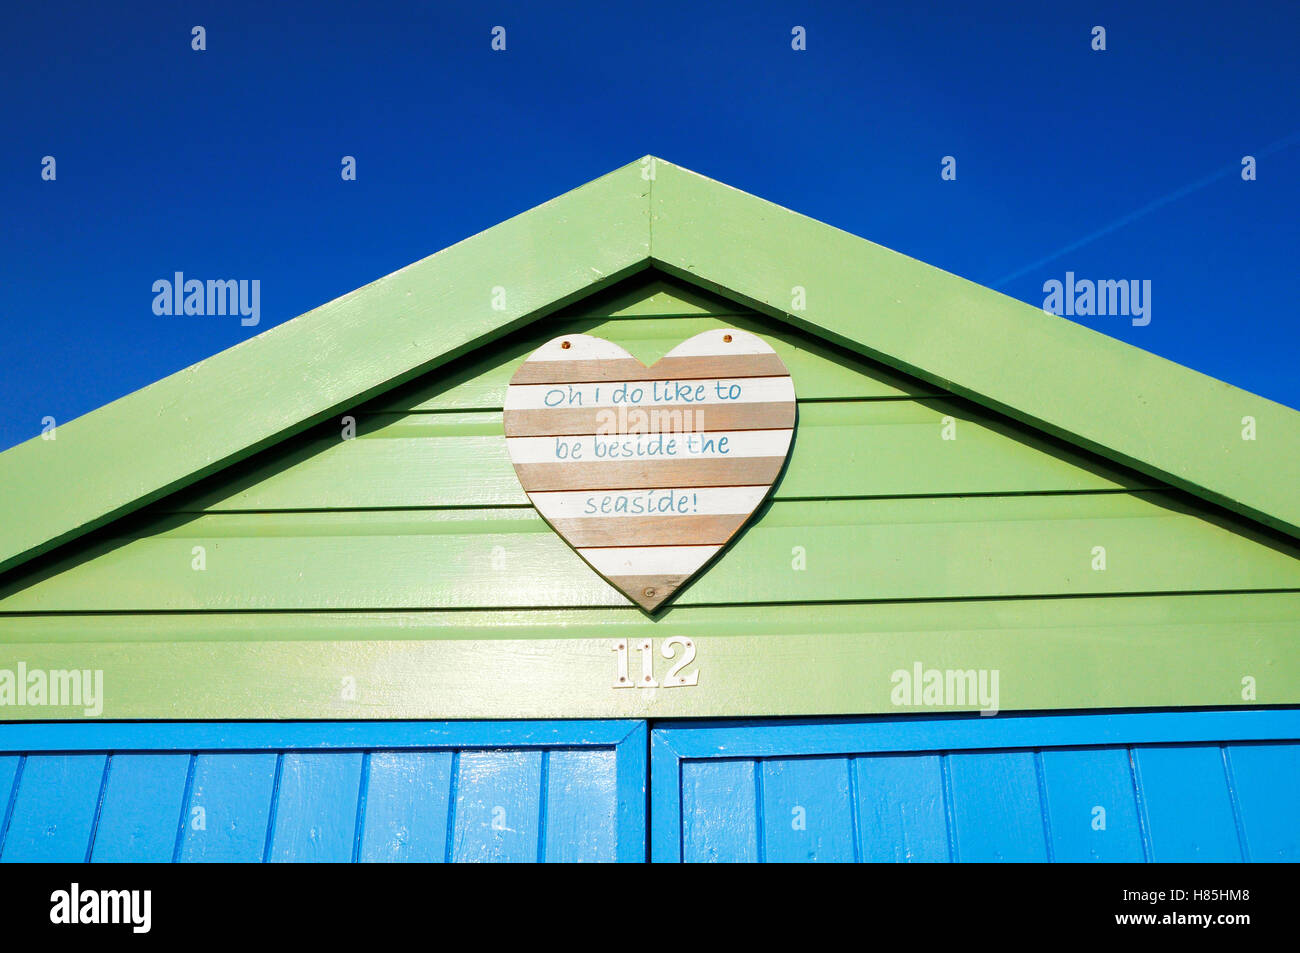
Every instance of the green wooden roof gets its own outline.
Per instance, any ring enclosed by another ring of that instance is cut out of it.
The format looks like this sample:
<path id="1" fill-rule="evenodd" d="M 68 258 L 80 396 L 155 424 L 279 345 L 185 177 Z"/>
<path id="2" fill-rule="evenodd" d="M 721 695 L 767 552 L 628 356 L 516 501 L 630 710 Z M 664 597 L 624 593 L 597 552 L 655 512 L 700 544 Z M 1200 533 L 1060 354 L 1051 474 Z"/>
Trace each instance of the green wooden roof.
<path id="1" fill-rule="evenodd" d="M 1300 413 L 806 217 L 653 157 L 648 156 L 58 428 L 57 441 L 33 439 L 0 455 L 0 572 L 145 505 L 635 273 L 652 267 L 747 304 L 760 313 L 920 379 L 1295 537 L 1300 537 Z M 1254 417 L 1257 440 L 1242 440 L 1243 417 Z M 794 288 L 802 288 L 806 306 L 795 310 Z"/>

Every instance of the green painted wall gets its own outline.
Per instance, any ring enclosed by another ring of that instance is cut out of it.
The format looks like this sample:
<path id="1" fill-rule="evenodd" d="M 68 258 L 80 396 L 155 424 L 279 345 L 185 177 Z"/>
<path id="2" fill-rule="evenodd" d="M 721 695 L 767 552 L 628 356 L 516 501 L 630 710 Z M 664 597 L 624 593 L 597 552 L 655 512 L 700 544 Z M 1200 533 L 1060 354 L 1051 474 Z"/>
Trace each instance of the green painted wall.
<path id="1" fill-rule="evenodd" d="M 912 667 L 998 670 L 1001 709 L 1300 703 L 1300 550 L 1270 533 L 1172 490 L 759 316 L 740 306 L 654 273 L 644 273 L 356 409 L 356 439 L 342 440 L 343 420 L 332 420 L 0 579 L 0 667 L 103 668 L 107 718 L 363 717 L 480 718 L 862 713 L 899 710 L 891 701 L 891 672 Z M 800 401 L 790 462 L 771 499 L 729 551 L 653 619 L 625 602 L 557 538 L 528 505 L 506 455 L 500 415 L 507 380 L 532 348 L 566 330 L 608 337 L 649 363 L 701 329 L 740 326 L 764 335 L 788 363 Z M 652 638 L 659 672 L 666 670 L 661 641 L 677 634 L 697 643 L 698 687 L 615 690 L 613 640 Z M 0 718 L 75 717 L 73 710 L 45 714 L 0 707 Z M 1243 678 L 1253 679 L 1257 695 L 1243 698 Z M 199 546 L 207 568 L 193 567 Z"/>

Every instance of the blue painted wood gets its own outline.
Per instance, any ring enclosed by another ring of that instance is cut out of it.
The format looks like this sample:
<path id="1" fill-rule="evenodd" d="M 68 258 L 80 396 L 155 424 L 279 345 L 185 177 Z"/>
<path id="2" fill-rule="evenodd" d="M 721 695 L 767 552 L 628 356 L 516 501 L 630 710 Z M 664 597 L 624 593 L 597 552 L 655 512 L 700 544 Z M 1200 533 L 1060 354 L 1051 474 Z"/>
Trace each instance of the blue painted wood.
<path id="1" fill-rule="evenodd" d="M 0 750 L 31 753 L 0 756 L 0 860 L 184 861 L 511 860 L 645 860 L 648 732 L 644 721 L 573 722 L 427 723 L 46 724 L 0 726 Z"/>
<path id="2" fill-rule="evenodd" d="M 388 722 L 306 722 L 162 723 L 83 722 L 28 724 L 0 724 L 0 753 L 113 750 L 182 751 L 324 749 L 426 748 L 431 749 L 581 747 L 618 745 L 638 723 L 624 720 L 575 721 Z"/>
<path id="3" fill-rule="evenodd" d="M 682 817 L 682 857 L 687 862 L 754 862 L 764 859 L 760 842 L 759 795 L 756 785 L 755 762 L 747 760 L 686 761 L 681 767 Z"/>
<path id="4" fill-rule="evenodd" d="M 617 790 L 617 860 L 626 863 L 641 863 L 646 860 L 648 827 L 647 818 L 649 790 L 649 729 L 645 722 L 633 722 L 631 728 L 615 747 Z"/>
<path id="5" fill-rule="evenodd" d="M 30 755 L 25 760 L 0 860 L 6 862 L 81 862 L 87 859 L 105 774 L 106 758 L 102 753 L 76 755 Z"/>
<path id="6" fill-rule="evenodd" d="M 949 835 L 943 779 L 939 755 L 885 755 L 853 758 L 860 839 L 860 860 L 867 862 L 937 862 L 950 860 Z"/>
<path id="7" fill-rule="evenodd" d="M 651 861 L 657 863 L 677 863 L 682 861 L 682 834 L 683 828 L 682 805 L 682 767 L 685 762 L 672 743 L 679 733 L 676 729 L 661 729 L 650 731 L 650 777 L 652 781 L 650 792 L 651 815 L 650 820 L 650 842 Z"/>
<path id="8" fill-rule="evenodd" d="M 1300 711 L 1292 709 L 1029 716 L 956 716 L 699 723 L 657 726 L 651 733 L 652 857 L 659 861 L 843 858 L 851 854 L 863 860 L 1092 861 L 1300 860 L 1300 817 L 1293 795 L 1300 782 Z M 804 800 L 831 811 L 840 834 L 811 852 L 790 837 L 784 812 Z M 839 764 L 850 765 L 849 788 L 856 810 L 848 833 L 838 812 L 845 797 L 836 773 Z"/>
<path id="9" fill-rule="evenodd" d="M 370 755 L 362 839 L 359 860 L 369 862 L 443 862 L 446 856 L 447 830 L 453 754 L 449 752 L 379 751 Z"/>
<path id="10" fill-rule="evenodd" d="M 23 756 L 11 755 L 9 756 L 0 756 L 0 857 L 3 856 L 4 846 L 17 790 L 17 784 L 25 760 Z"/>
<path id="11" fill-rule="evenodd" d="M 169 862 L 173 859 L 191 759 L 185 754 L 115 754 L 104 790 L 91 858 L 95 862 Z"/>
<path id="12" fill-rule="evenodd" d="M 1227 751 L 1229 774 L 1244 836 L 1246 860 L 1260 862 L 1300 862 L 1300 806 L 1297 802 L 1297 794 L 1300 790 L 1300 743 L 1283 744 L 1251 744 L 1231 746 Z"/>
<path id="13" fill-rule="evenodd" d="M 672 729 L 672 747 L 682 758 L 733 757 L 749 758 L 788 757 L 793 751 L 808 755 L 832 755 L 853 752 L 919 751 L 1153 744 L 1228 740 L 1237 741 L 1300 738 L 1300 709 L 1268 710 L 1240 710 L 1044 715 L 1005 713 L 992 718 L 975 715 L 885 716 L 856 719 L 702 721 Z"/>
<path id="14" fill-rule="evenodd" d="M 997 752 L 957 752 L 947 757 L 956 859 L 961 861 L 988 862 L 1000 861 L 1039 862 L 1048 860 L 1045 829 L 1034 754 L 1026 751 Z"/>
<path id="15" fill-rule="evenodd" d="M 649 732 L 641 722 L 156 725 L 6 725 L 1 736 L 0 779 L 0 860 L 167 859 L 169 849 L 178 860 L 348 859 L 641 860 L 645 852 L 647 754 L 654 773 L 651 853 L 656 860 L 1034 859 L 1300 859 L 1300 824 L 1288 793 L 1300 785 L 1300 711 L 1247 711 L 976 717 L 971 716 L 672 725 Z M 1105 828 L 1094 827 L 1097 807 L 1105 808 Z"/>
<path id="16" fill-rule="evenodd" d="M 195 760 L 189 800 L 184 810 L 177 860 L 184 862 L 209 862 L 240 863 L 261 862 L 265 855 L 269 819 L 278 758 L 274 753 L 220 753 L 198 753 Z"/>
<path id="17" fill-rule="evenodd" d="M 770 759 L 760 762 L 764 845 L 764 859 L 768 862 L 854 862 L 857 853 L 851 771 L 853 766 L 848 758 L 816 758 Z"/>
<path id="18" fill-rule="evenodd" d="M 272 834 L 268 859 L 272 861 L 315 862 L 345 862 L 351 860 L 357 825 L 363 755 L 359 752 L 293 752 L 283 754 L 281 759 Z"/>
<path id="19" fill-rule="evenodd" d="M 1068 862 L 1137 862 L 1145 859 L 1128 748 L 1048 750 L 1042 753 L 1043 787 L 1048 809 L 1054 860 Z"/>
<path id="20" fill-rule="evenodd" d="M 468 751 L 459 755 L 454 778 L 454 827 L 449 859 L 459 862 L 534 862 L 538 861 L 542 822 L 542 778 L 545 753 L 536 751 Z"/>
<path id="21" fill-rule="evenodd" d="M 1218 745 L 1158 746 L 1138 748 L 1133 756 L 1152 861 L 1207 861 L 1230 862 L 1243 860 L 1235 818 L 1228 787 L 1223 752 Z"/>
<path id="22" fill-rule="evenodd" d="M 548 754 L 545 806 L 545 835 L 544 860 L 550 862 L 614 861 L 617 856 L 618 779 L 615 752 L 609 749 L 597 750 L 557 750 Z"/>

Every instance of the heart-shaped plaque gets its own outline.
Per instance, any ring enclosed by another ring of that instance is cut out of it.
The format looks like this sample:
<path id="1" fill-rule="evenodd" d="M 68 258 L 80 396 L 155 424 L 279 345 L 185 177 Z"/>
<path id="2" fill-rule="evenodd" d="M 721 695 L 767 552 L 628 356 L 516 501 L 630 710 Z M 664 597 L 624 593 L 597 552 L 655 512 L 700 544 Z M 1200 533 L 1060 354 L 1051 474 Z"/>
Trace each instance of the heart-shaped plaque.
<path id="1" fill-rule="evenodd" d="M 717 328 L 687 339 L 649 368 L 612 342 L 584 334 L 564 335 L 542 345 L 519 366 L 508 387 L 503 417 L 509 455 L 523 488 L 544 520 L 599 574 L 647 611 L 652 611 L 708 563 L 740 529 L 769 492 L 787 457 L 795 424 L 795 394 L 789 371 L 769 345 L 750 332 Z"/>

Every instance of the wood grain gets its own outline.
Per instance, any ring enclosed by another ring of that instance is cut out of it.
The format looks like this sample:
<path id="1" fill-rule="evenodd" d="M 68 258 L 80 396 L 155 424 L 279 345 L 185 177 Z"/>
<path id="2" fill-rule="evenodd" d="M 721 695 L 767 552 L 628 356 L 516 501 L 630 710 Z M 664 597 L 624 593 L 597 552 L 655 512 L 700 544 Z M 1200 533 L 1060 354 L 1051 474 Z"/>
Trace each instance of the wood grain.
<path id="1" fill-rule="evenodd" d="M 780 471 L 785 459 L 771 456 L 714 461 L 666 461 L 653 463 L 625 462 L 591 464 L 584 470 L 576 471 L 561 464 L 524 464 L 516 467 L 520 482 L 529 488 L 540 491 L 585 489 L 596 490 L 615 488 L 633 489 L 665 487 L 770 485 Z"/>
<path id="2" fill-rule="evenodd" d="M 580 435 L 609 433 L 609 428 L 625 420 L 625 433 L 657 432 L 678 433 L 793 428 L 795 421 L 795 405 L 792 400 L 778 403 L 759 403 L 730 405 L 702 404 L 678 404 L 631 408 L 576 408 L 509 411 L 505 417 L 506 436 Z"/>
<path id="3" fill-rule="evenodd" d="M 699 544 L 725 544 L 748 518 L 747 513 L 732 515 L 699 515 L 620 517 L 596 517 L 550 520 L 552 527 L 574 547 L 618 546 L 630 538 L 637 540 L 640 545 L 653 546 Z"/>
<path id="4" fill-rule="evenodd" d="M 645 610 L 652 611 L 661 603 L 672 596 L 688 577 L 682 574 L 643 574 L 639 575 L 611 575 L 607 577 L 609 581 Z"/>

